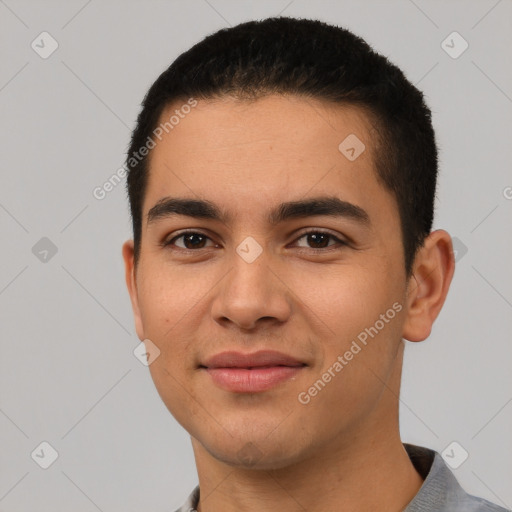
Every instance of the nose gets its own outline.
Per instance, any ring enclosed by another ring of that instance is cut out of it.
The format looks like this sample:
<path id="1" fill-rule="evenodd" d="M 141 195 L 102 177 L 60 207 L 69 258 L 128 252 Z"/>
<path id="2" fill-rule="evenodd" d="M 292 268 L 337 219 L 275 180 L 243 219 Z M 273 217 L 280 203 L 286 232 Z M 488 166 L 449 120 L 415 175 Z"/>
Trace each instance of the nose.
<path id="1" fill-rule="evenodd" d="M 291 293 L 275 268 L 271 266 L 270 259 L 264 250 L 256 260 L 249 263 L 235 253 L 232 268 L 222 280 L 217 288 L 217 292 L 212 304 L 212 315 L 216 322 L 226 327 L 230 324 L 235 325 L 242 330 L 254 330 L 259 326 L 284 323 L 289 318 L 291 311 Z"/>

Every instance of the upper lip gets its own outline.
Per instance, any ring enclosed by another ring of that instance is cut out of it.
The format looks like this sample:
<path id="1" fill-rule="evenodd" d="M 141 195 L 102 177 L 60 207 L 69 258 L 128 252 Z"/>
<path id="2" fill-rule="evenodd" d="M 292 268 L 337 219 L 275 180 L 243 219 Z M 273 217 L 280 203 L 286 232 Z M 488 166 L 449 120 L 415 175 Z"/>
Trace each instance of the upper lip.
<path id="1" fill-rule="evenodd" d="M 254 353 L 246 354 L 234 351 L 226 351 L 215 355 L 206 359 L 200 366 L 211 368 L 243 368 L 262 367 L 283 366 L 298 367 L 306 364 L 291 356 L 277 351 L 269 350 L 263 350 Z"/>

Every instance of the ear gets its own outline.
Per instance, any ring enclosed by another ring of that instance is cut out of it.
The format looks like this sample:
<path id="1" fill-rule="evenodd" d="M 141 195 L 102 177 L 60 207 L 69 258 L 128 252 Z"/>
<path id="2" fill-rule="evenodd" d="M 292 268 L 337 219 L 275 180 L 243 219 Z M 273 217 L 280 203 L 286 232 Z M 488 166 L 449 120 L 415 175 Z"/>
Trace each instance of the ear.
<path id="1" fill-rule="evenodd" d="M 409 279 L 406 304 L 407 304 L 406 317 L 403 329 L 402 337 L 413 342 L 425 340 L 430 334 L 434 320 L 436 319 L 445 301 L 454 272 L 455 264 L 451 237 L 445 230 L 435 230 L 427 237 L 423 245 L 418 251 L 413 264 L 412 275 Z"/>
<path id="2" fill-rule="evenodd" d="M 140 313 L 136 280 L 136 274 L 134 262 L 134 244 L 133 240 L 127 240 L 122 247 L 122 253 L 125 265 L 125 277 L 126 283 L 130 297 L 135 322 L 135 326 L 137 335 L 141 341 L 145 339 L 142 319 Z"/>

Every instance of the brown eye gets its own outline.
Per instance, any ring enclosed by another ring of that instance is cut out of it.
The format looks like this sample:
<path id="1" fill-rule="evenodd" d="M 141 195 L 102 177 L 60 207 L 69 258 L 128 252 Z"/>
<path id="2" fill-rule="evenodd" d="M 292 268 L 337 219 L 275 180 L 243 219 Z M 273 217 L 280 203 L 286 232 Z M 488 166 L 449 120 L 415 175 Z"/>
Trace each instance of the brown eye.
<path id="1" fill-rule="evenodd" d="M 316 230 L 317 231 L 312 230 L 302 234 L 297 240 L 305 239 L 308 245 L 304 246 L 298 246 L 314 249 L 323 249 L 337 244 L 342 245 L 348 245 L 337 237 L 330 233 Z M 329 244 L 329 243 L 330 238 L 335 243 Z"/>
<path id="2" fill-rule="evenodd" d="M 211 240 L 207 236 L 201 233 L 189 231 L 181 234 L 164 243 L 164 246 L 175 246 L 181 249 L 188 250 L 201 249 L 205 248 L 205 244 L 207 240 Z M 182 245 L 174 243 L 179 240 L 182 239 Z"/>

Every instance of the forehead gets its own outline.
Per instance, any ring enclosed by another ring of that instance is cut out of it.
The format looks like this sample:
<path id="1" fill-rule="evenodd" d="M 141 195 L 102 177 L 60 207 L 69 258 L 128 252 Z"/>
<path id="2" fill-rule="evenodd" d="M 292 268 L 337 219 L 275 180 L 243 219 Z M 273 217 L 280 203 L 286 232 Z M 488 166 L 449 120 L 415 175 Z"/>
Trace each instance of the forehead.
<path id="1" fill-rule="evenodd" d="M 213 100 L 199 100 L 194 108 L 182 108 L 188 101 L 175 102 L 164 110 L 160 119 L 161 135 L 149 157 L 149 176 L 143 211 L 145 217 L 152 206 L 166 196 L 194 196 L 210 200 L 233 212 L 261 210 L 267 205 L 280 203 L 283 199 L 296 200 L 311 195 L 335 195 L 356 204 L 366 203 L 371 196 L 378 205 L 378 195 L 389 201 L 389 195 L 377 179 L 374 167 L 376 142 L 370 119 L 360 109 L 346 105 L 337 105 L 310 98 L 272 95 L 252 101 L 224 98 Z"/>
<path id="2" fill-rule="evenodd" d="M 372 152 L 374 144 L 372 119 L 360 108 L 346 104 L 337 104 L 317 99 L 294 95 L 270 95 L 254 100 L 240 100 L 228 97 L 197 101 L 197 105 L 190 110 L 187 106 L 188 100 L 176 101 L 164 109 L 158 124 L 165 129 L 161 136 L 168 143 L 178 143 L 183 145 L 183 151 L 189 148 L 200 149 L 197 144 L 199 138 L 203 151 L 228 149 L 232 150 L 234 144 L 242 144 L 254 146 L 274 142 L 273 149 L 285 148 L 292 151 L 297 158 L 312 156 L 316 148 L 330 146 L 337 151 L 339 143 L 348 135 L 354 135 L 365 141 L 368 152 Z M 173 125 L 169 127 L 169 119 Z"/>

